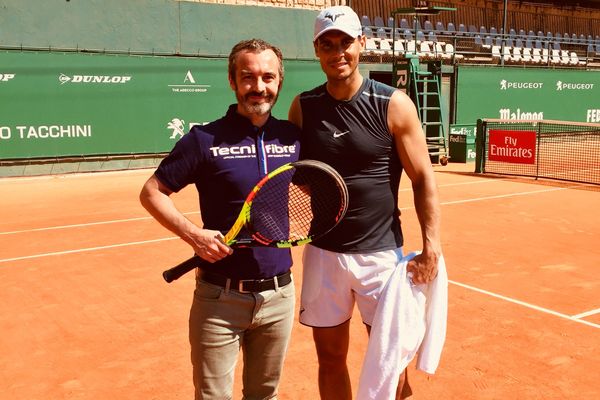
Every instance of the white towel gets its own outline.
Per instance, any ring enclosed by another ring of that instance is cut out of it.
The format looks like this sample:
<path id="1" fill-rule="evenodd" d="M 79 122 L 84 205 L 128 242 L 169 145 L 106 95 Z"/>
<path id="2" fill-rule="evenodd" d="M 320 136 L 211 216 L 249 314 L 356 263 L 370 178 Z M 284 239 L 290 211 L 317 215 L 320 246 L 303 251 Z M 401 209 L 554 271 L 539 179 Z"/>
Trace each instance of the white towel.
<path id="1" fill-rule="evenodd" d="M 418 352 L 417 368 L 433 375 L 438 365 L 446 334 L 447 310 L 447 294 L 448 280 L 443 256 L 439 260 L 437 277 L 427 285 L 412 285 L 406 269 L 407 263 L 419 253 L 413 252 L 402 258 L 383 291 L 378 304 L 371 329 L 370 337 L 361 373 L 357 396 L 357 400 L 373 400 L 394 399 L 400 374 L 413 359 Z"/>

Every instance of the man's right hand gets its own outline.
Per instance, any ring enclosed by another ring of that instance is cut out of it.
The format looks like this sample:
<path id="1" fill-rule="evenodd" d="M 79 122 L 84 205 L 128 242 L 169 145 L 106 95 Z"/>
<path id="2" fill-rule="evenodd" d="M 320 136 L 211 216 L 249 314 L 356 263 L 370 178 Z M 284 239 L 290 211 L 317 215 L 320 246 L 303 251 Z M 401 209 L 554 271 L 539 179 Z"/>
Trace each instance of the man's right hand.
<path id="1" fill-rule="evenodd" d="M 223 236 L 220 231 L 204 229 L 199 229 L 190 236 L 192 246 L 196 254 L 201 258 L 211 263 L 221 260 L 232 253 L 234 250 L 223 242 Z"/>

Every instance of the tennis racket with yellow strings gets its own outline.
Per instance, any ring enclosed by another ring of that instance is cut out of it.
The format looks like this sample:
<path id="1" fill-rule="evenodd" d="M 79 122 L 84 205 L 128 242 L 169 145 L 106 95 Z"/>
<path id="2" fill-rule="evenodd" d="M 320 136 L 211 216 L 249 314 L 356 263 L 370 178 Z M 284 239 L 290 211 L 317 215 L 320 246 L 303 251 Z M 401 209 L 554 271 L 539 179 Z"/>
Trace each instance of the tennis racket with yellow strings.
<path id="1" fill-rule="evenodd" d="M 261 246 L 283 248 L 306 244 L 324 235 L 336 226 L 344 216 L 348 205 L 348 191 L 342 178 L 330 165 L 314 160 L 304 160 L 286 164 L 271 172 L 259 181 L 248 195 L 235 222 L 223 239 L 224 243 L 232 247 L 248 247 Z M 176 266 L 163 272 L 163 277 L 167 282 L 171 282 L 206 262 L 196 255 Z"/>

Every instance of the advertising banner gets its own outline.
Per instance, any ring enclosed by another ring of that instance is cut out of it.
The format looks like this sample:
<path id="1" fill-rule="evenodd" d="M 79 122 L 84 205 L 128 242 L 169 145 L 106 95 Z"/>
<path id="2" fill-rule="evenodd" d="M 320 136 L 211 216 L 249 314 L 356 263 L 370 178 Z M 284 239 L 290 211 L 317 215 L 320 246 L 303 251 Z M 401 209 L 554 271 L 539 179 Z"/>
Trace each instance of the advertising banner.
<path id="1" fill-rule="evenodd" d="M 559 120 L 581 122 L 600 122 L 600 71 L 587 71 L 563 69 L 521 68 L 499 68 L 459 66 L 456 108 L 456 124 L 475 124 L 477 120 L 486 118 L 516 120 Z"/>
<path id="2" fill-rule="evenodd" d="M 166 57 L 73 53 L 30 52 L 0 52 L 0 160 L 73 156 L 157 153 L 170 151 L 177 140 L 195 124 L 203 124 L 221 117 L 236 100 L 228 80 L 226 58 Z M 317 63 L 287 61 L 285 83 L 274 112 L 276 116 L 285 118 L 293 96 L 322 82 L 324 78 Z"/>
<path id="3" fill-rule="evenodd" d="M 488 140 L 488 160 L 494 161 L 523 164 L 535 164 L 536 146 L 536 131 L 530 131 L 493 130 L 490 130 Z"/>
<path id="4" fill-rule="evenodd" d="M 476 125 L 458 124 L 460 125 L 450 124 L 449 141 L 450 162 L 468 162 L 475 161 L 476 153 L 475 148 L 476 130 Z"/>

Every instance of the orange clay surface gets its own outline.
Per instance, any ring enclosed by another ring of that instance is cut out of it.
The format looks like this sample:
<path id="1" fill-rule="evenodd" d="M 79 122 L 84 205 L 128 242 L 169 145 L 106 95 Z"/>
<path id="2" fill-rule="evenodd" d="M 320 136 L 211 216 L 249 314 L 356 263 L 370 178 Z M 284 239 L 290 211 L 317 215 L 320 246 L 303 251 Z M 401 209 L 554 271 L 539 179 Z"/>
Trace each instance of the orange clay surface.
<path id="1" fill-rule="evenodd" d="M 161 271 L 189 257 L 191 249 L 149 217 L 137 200 L 138 192 L 151 170 L 29 178 L 2 178 L 0 187 L 0 399 L 128 399 L 191 399 L 192 391 L 187 322 L 194 281 L 192 273 L 169 285 L 162 280 Z M 600 267 L 600 191 L 472 174 L 473 164 L 451 164 L 435 167 L 442 205 L 442 240 L 450 278 L 448 332 L 441 363 L 435 375 L 429 376 L 408 366 L 415 399 L 600 399 Z M 280 388 L 279 399 L 318 399 L 317 363 L 310 329 L 296 322 Z M 408 179 L 402 178 L 400 204 L 407 251 L 419 249 L 421 242 Z M 348 361 L 353 385 L 355 389 L 368 336 L 357 313 L 351 321 L 351 348 Z M 174 196 L 177 206 L 193 220 L 200 222 L 196 190 L 191 187 Z M 302 279 L 301 248 L 295 249 L 294 277 L 298 295 Z M 241 398 L 240 371 L 238 364 L 234 398 Z"/>

